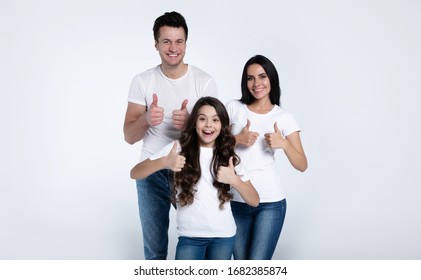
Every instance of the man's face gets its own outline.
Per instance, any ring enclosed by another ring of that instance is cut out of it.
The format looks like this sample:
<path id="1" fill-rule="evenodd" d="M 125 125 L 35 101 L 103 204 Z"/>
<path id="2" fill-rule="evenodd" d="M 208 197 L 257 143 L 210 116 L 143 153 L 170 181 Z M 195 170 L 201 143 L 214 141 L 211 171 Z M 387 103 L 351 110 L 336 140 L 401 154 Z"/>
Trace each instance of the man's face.
<path id="1" fill-rule="evenodd" d="M 155 46 L 158 51 L 162 61 L 162 64 L 166 64 L 163 66 L 170 66 L 174 67 L 180 65 L 183 61 L 185 53 L 186 45 L 186 38 L 184 29 L 181 27 L 178 28 L 174 27 L 164 26 L 159 29 L 159 36 L 158 41 L 155 42 Z"/>

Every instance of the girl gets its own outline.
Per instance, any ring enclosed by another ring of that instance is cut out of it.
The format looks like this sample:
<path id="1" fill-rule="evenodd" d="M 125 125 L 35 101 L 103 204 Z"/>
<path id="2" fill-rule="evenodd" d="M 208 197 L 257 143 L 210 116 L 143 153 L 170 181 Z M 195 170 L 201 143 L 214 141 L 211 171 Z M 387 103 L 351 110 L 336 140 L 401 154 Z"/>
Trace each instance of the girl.
<path id="1" fill-rule="evenodd" d="M 271 61 L 262 55 L 256 55 L 247 61 L 243 70 L 241 85 L 242 95 L 241 99 L 231 101 L 226 105 L 231 121 L 231 128 L 237 143 L 236 152 L 249 173 L 252 182 L 259 194 L 261 202 L 257 208 L 250 208 L 241 197 L 234 190 L 234 197 L 231 205 L 237 228 L 237 232 L 234 249 L 234 259 L 271 259 L 275 250 L 282 228 L 286 211 L 286 200 L 283 191 L 279 174 L 276 168 L 274 151 L 282 149 L 293 167 L 303 173 L 307 167 L 307 160 L 301 142 L 299 133 L 300 129 L 291 114 L 280 107 L 280 91 L 278 74 L 275 67 Z"/>
<path id="2" fill-rule="evenodd" d="M 157 153 L 134 167 L 131 171 L 131 179 L 141 179 L 161 169 L 169 169 L 175 172 L 173 187 L 173 191 L 177 208 L 177 229 L 180 236 L 177 246 L 175 259 L 231 259 L 236 231 L 236 227 L 229 202 L 232 198 L 230 186 L 236 189 L 238 193 L 248 205 L 255 207 L 259 204 L 259 196 L 244 171 L 238 157 L 234 151 L 235 139 L 230 130 L 228 114 L 224 106 L 218 99 L 211 97 L 203 97 L 198 100 L 193 108 L 185 129 L 183 131 L 179 140 L 169 144 Z"/>

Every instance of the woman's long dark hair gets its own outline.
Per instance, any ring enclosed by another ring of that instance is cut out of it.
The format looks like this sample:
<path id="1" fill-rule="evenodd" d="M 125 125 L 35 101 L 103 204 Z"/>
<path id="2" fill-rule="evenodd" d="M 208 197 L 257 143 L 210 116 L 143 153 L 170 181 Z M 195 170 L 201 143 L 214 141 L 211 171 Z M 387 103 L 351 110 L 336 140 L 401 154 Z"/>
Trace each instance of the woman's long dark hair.
<path id="1" fill-rule="evenodd" d="M 201 168 L 209 168 L 213 178 L 213 184 L 218 190 L 218 196 L 220 203 L 219 208 L 222 209 L 225 202 L 230 201 L 233 196 L 230 190 L 230 185 L 217 182 L 215 178 L 217 171 L 220 166 L 228 166 L 230 157 L 232 156 L 234 165 L 238 164 L 240 160 L 234 151 L 235 139 L 230 130 L 229 116 L 224 105 L 217 98 L 211 97 L 203 97 L 198 100 L 193 108 L 186 126 L 182 132 L 179 140 L 181 148 L 180 155 L 185 156 L 186 162 L 182 170 L 175 173 L 173 188 L 174 199 L 178 195 L 178 201 L 181 206 L 189 205 L 194 202 L 194 195 L 197 190 L 196 186 L 201 176 Z M 213 150 L 213 156 L 211 166 L 200 167 L 200 148 L 199 139 L 196 130 L 196 124 L 198 117 L 198 111 L 203 105 L 208 105 L 214 107 L 221 123 L 221 131 L 215 141 L 215 146 Z"/>

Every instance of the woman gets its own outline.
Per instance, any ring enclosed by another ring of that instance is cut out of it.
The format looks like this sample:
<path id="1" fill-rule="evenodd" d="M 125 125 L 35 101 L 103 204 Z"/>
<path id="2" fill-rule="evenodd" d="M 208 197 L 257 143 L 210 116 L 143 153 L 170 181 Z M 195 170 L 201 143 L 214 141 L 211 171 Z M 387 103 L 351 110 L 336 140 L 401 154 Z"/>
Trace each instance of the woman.
<path id="1" fill-rule="evenodd" d="M 280 97 L 281 93 L 277 70 L 271 61 L 262 55 L 256 55 L 248 60 L 244 67 L 241 84 L 242 96 L 240 100 L 232 100 L 226 105 L 231 121 L 231 130 L 235 137 L 237 145 L 235 150 L 247 170 L 252 182 L 260 197 L 260 205 L 256 208 L 250 208 L 234 190 L 234 197 L 231 206 L 237 226 L 237 232 L 234 249 L 234 259 L 271 259 L 275 250 L 282 228 L 286 211 L 286 201 L 279 174 L 276 168 L 275 155 L 275 150 L 283 150 L 292 166 L 303 173 L 307 167 L 307 160 L 301 142 L 299 133 L 300 129 L 293 117 L 290 113 L 280 107 Z"/>

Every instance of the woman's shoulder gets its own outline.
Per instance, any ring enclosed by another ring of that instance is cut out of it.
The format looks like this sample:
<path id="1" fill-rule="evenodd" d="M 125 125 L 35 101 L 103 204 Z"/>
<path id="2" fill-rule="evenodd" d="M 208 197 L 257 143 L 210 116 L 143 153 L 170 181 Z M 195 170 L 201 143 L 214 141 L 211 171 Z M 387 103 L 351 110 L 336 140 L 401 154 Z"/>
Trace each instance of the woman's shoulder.
<path id="1" fill-rule="evenodd" d="M 281 107 L 277 105 L 276 104 L 274 108 L 273 108 L 272 112 L 278 116 L 287 117 L 292 117 L 292 116 L 291 112 L 286 109 Z"/>
<path id="2" fill-rule="evenodd" d="M 228 110 L 233 109 L 237 110 L 245 107 L 245 104 L 239 100 L 238 99 L 234 99 L 229 101 L 228 101 L 225 105 L 227 109 Z"/>

